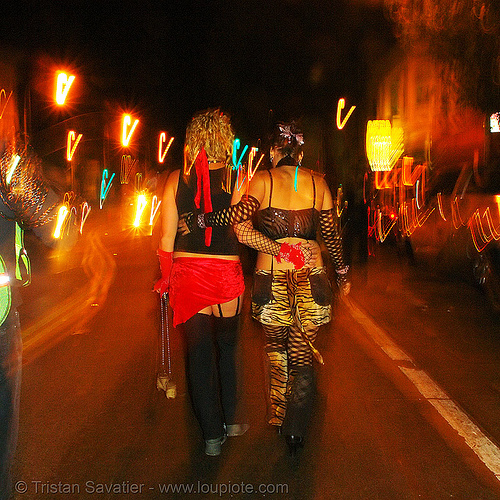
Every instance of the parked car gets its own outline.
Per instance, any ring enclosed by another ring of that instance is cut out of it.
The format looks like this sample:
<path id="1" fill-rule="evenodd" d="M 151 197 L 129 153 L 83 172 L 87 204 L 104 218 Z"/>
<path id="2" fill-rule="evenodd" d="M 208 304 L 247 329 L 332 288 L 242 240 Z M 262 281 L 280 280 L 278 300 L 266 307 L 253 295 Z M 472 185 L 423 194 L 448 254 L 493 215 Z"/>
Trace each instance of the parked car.
<path id="1" fill-rule="evenodd" d="M 483 291 L 493 309 L 500 313 L 500 180 L 492 175 L 482 176 L 468 163 L 461 169 L 446 169 L 433 173 L 430 179 L 426 205 L 419 208 L 420 222 L 415 224 L 408 236 L 407 246 L 415 263 L 424 263 L 439 271 L 472 283 Z"/>

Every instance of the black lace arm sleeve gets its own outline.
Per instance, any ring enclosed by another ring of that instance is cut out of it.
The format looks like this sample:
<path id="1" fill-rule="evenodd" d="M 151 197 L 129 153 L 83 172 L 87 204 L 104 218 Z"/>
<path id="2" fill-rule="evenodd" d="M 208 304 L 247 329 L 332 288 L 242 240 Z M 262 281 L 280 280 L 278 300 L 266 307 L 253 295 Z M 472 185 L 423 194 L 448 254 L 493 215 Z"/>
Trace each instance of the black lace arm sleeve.
<path id="1" fill-rule="evenodd" d="M 344 262 L 343 255 L 342 240 L 338 232 L 336 220 L 334 216 L 333 209 L 323 210 L 320 213 L 320 227 L 322 236 L 331 258 L 335 267 L 336 272 L 341 275 L 346 273 L 348 268 Z"/>
<path id="2" fill-rule="evenodd" d="M 240 243 L 250 247 L 260 252 L 276 256 L 280 253 L 281 244 L 269 238 L 254 228 L 252 220 L 246 220 L 243 222 L 239 223 L 234 226 L 235 233 Z"/>
<path id="3" fill-rule="evenodd" d="M 254 197 L 250 195 L 244 195 L 238 203 L 227 208 L 218 211 L 198 215 L 198 226 L 202 228 L 206 227 L 223 226 L 236 224 L 252 218 L 253 214 L 257 211 L 260 206 L 259 201 Z"/>

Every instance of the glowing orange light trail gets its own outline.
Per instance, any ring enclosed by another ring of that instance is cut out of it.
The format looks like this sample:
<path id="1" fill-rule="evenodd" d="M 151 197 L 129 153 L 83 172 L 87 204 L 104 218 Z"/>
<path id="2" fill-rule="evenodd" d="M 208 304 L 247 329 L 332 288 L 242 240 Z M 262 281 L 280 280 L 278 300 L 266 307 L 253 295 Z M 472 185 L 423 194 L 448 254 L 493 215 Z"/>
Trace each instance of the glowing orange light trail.
<path id="1" fill-rule="evenodd" d="M 68 132 L 67 141 L 67 159 L 68 161 L 72 161 L 75 151 L 79 143 L 83 136 L 84 135 L 80 133 L 77 137 L 75 131 L 72 130 Z"/>
<path id="2" fill-rule="evenodd" d="M 139 227 L 142 215 L 147 204 L 147 199 L 145 195 L 141 193 L 138 197 L 137 204 L 136 216 L 134 222 L 134 227 Z"/>
<path id="3" fill-rule="evenodd" d="M 159 163 L 163 163 L 165 159 L 167 153 L 175 137 L 171 137 L 164 151 L 162 153 L 162 149 L 163 145 L 166 141 L 166 134 L 165 132 L 161 132 L 159 138 L 158 155 L 158 159 Z"/>
<path id="4" fill-rule="evenodd" d="M 475 247 L 478 252 L 482 252 L 493 239 L 497 241 L 500 240 L 500 233 L 494 226 L 490 209 L 491 208 L 487 207 L 482 217 L 486 220 L 487 231 L 485 231 L 478 208 L 470 218 L 468 225 Z M 474 229 L 475 227 L 483 243 L 479 242 Z"/>
<path id="5" fill-rule="evenodd" d="M 69 76 L 63 72 L 59 72 L 57 76 L 56 89 L 56 101 L 58 105 L 62 105 L 65 103 L 69 90 L 75 79 L 74 75 Z"/>
<path id="6" fill-rule="evenodd" d="M 6 108 L 10 99 L 12 95 L 13 91 L 10 91 L 10 92 L 7 98 L 7 95 L 5 89 L 2 88 L 0 91 L 0 102 L 2 99 L 2 95 L 6 99 L 1 111 L 0 115 L 0 119 L 2 119 Z"/>
<path id="7" fill-rule="evenodd" d="M 465 226 L 467 224 L 463 222 L 463 221 L 460 214 L 459 206 L 457 197 L 455 197 L 452 203 L 452 218 L 453 224 L 455 229 L 459 229 L 461 226 Z"/>
<path id="8" fill-rule="evenodd" d="M 439 193 L 437 193 L 437 200 L 438 204 L 439 212 L 441 216 L 444 221 L 447 221 L 447 219 L 444 213 L 442 202 L 442 195 L 439 191 Z"/>
<path id="9" fill-rule="evenodd" d="M 54 231 L 53 236 L 55 239 L 59 239 L 61 237 L 62 227 L 69 213 L 68 209 L 66 205 L 63 205 L 59 208 L 58 212 L 56 226 Z"/>
<path id="10" fill-rule="evenodd" d="M 338 100 L 337 110 L 336 123 L 339 130 L 343 129 L 348 120 L 355 109 L 357 107 L 352 105 L 349 111 L 343 120 L 341 120 L 341 112 L 343 108 L 344 110 L 345 104 L 345 100 L 346 99 L 342 98 Z"/>
<path id="11" fill-rule="evenodd" d="M 131 138 L 139 122 L 137 118 L 132 125 L 132 117 L 128 114 L 123 115 L 122 134 L 122 146 L 128 147 L 130 143 Z"/>

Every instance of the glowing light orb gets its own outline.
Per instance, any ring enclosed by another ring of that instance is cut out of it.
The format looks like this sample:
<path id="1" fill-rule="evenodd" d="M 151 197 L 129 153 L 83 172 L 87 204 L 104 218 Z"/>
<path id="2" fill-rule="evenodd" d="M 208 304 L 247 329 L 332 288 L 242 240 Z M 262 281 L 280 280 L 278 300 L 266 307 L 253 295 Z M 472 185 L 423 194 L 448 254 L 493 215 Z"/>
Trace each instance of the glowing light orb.
<path id="1" fill-rule="evenodd" d="M 403 153 L 404 149 L 403 138 L 404 140 L 403 130 L 399 127 L 392 127 L 389 120 L 371 120 L 367 122 L 366 141 L 366 153 L 372 171 L 390 171 Z"/>
<path id="2" fill-rule="evenodd" d="M 62 105 L 65 103 L 69 90 L 75 79 L 74 75 L 68 76 L 65 72 L 60 72 L 57 74 L 56 89 L 56 101 L 58 105 Z"/>
<path id="3" fill-rule="evenodd" d="M 139 227 L 142 215 L 147 204 L 147 199 L 145 195 L 143 194 L 138 195 L 137 204 L 136 216 L 133 224 L 135 228 L 136 227 Z"/>
<path id="4" fill-rule="evenodd" d="M 132 125 L 132 117 L 128 114 L 123 114 L 122 131 L 122 144 L 124 147 L 128 147 L 130 143 L 131 138 L 140 120 L 136 119 Z"/>

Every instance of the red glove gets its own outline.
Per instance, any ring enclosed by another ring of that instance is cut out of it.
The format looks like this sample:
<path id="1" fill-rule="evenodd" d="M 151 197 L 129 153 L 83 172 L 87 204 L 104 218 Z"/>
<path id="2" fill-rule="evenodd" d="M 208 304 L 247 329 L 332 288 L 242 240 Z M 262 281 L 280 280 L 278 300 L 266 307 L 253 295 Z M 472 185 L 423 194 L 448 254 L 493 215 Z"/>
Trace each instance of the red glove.
<path id="1" fill-rule="evenodd" d="M 155 283 L 154 287 L 154 291 L 158 291 L 162 297 L 164 293 L 168 293 L 170 281 L 170 277 L 171 269 L 173 261 L 173 252 L 168 252 L 158 249 L 157 254 L 159 258 L 160 266 L 162 277 Z"/>
<path id="2" fill-rule="evenodd" d="M 281 244 L 280 251 L 276 259 L 278 263 L 284 262 L 293 263 L 295 269 L 299 269 L 303 267 L 305 263 L 305 257 L 303 252 L 301 248 L 301 242 L 294 245 L 289 245 L 291 244 L 285 242 Z"/>

